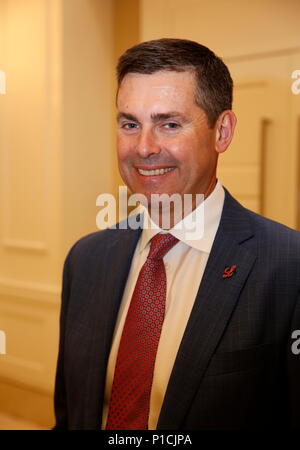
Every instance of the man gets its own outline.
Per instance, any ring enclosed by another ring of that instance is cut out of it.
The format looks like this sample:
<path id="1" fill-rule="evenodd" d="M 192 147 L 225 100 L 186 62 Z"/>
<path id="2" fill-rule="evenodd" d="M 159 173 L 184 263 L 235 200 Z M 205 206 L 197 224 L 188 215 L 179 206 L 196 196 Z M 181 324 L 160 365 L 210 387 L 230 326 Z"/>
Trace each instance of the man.
<path id="1" fill-rule="evenodd" d="M 232 81 L 226 65 L 206 47 L 187 40 L 161 39 L 140 44 L 130 49 L 120 58 L 118 66 L 118 160 L 122 178 L 132 192 L 145 195 L 148 212 L 144 207 L 143 224 L 158 211 L 156 226 L 162 226 L 165 208 L 152 200 L 154 194 L 178 194 L 183 200 L 186 193 L 193 196 L 193 212 L 204 206 L 204 232 L 188 240 L 183 223 L 188 215 L 181 219 L 171 207 L 171 229 L 117 227 L 88 235 L 73 245 L 65 261 L 62 298 L 60 342 L 55 391 L 56 429 L 236 429 L 299 428 L 300 374 L 300 357 L 295 340 L 300 326 L 300 233 L 244 209 L 224 188 L 216 177 L 218 155 L 227 149 L 233 136 L 236 119 L 231 109 Z M 204 194 L 204 202 L 196 202 L 196 194 Z"/>

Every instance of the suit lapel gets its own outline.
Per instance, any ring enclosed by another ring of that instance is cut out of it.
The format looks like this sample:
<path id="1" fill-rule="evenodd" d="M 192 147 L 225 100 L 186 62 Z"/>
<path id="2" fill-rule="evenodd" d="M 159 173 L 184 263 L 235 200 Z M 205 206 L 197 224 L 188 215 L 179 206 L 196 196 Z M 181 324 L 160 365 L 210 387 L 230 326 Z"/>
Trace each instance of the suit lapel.
<path id="1" fill-rule="evenodd" d="M 253 236 L 248 214 L 243 207 L 236 202 L 226 190 L 226 195 L 220 224 L 208 261 L 182 341 L 173 368 L 162 407 L 157 427 L 159 429 L 179 429 L 182 424 L 199 386 L 206 369 L 228 323 L 256 257 L 243 243 Z M 224 268 L 236 266 L 236 270 L 231 277 L 223 278 Z"/>

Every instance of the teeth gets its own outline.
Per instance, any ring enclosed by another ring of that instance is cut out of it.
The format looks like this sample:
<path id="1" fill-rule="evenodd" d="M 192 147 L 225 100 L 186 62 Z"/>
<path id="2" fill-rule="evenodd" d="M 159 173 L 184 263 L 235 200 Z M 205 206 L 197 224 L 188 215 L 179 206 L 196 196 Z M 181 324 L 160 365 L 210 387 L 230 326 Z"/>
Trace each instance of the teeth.
<path id="1" fill-rule="evenodd" d="M 161 168 L 163 169 L 148 170 L 138 169 L 138 172 L 141 174 L 145 176 L 151 176 L 162 175 L 174 169 L 172 168 L 164 168 L 166 169 Z"/>

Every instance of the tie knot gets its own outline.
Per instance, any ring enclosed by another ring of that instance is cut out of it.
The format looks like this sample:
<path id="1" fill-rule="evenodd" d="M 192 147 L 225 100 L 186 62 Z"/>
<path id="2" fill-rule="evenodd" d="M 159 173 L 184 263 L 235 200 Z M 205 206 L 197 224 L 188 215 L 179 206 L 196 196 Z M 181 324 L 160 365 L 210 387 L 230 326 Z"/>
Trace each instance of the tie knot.
<path id="1" fill-rule="evenodd" d="M 148 258 L 153 259 L 158 259 L 163 258 L 168 251 L 178 242 L 178 239 L 169 233 L 165 234 L 158 234 L 154 236 L 151 240 L 151 245 L 149 253 Z"/>

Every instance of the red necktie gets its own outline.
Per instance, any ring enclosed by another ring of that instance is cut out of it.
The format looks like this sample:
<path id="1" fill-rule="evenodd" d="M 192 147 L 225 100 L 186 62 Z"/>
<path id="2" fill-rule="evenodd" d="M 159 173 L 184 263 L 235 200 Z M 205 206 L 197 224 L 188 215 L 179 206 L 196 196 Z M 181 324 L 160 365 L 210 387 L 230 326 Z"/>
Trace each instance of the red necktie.
<path id="1" fill-rule="evenodd" d="M 148 420 L 150 404 L 150 398 L 156 354 L 165 312 L 166 290 L 166 274 L 163 260 L 164 256 L 179 240 L 170 234 L 158 234 L 152 238 L 149 254 L 146 261 L 142 267 L 136 284 L 126 318 L 120 342 L 116 363 L 109 407 L 106 429 L 111 430 L 131 430 L 148 429 Z"/>

